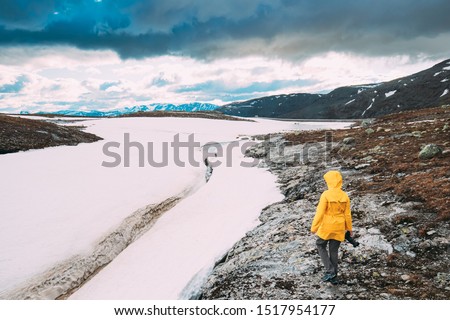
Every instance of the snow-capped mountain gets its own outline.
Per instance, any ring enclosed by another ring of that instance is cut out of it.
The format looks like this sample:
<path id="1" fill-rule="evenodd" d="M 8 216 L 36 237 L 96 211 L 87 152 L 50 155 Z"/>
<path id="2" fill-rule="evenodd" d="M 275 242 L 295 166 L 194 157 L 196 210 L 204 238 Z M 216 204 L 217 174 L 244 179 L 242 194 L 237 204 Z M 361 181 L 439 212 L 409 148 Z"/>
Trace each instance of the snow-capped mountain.
<path id="1" fill-rule="evenodd" d="M 231 115 L 250 117 L 258 116 L 264 117 L 304 119 L 308 118 L 315 119 L 370 118 L 401 111 L 438 106 L 444 104 L 450 104 L 450 58 L 428 69 L 412 75 L 386 82 L 371 84 L 340 87 L 327 94 L 312 94 L 302 93 L 264 97 L 241 102 L 231 103 L 216 110 Z"/>
<path id="2" fill-rule="evenodd" d="M 207 103 L 193 102 L 194 103 L 181 104 L 177 105 L 173 104 L 163 104 L 155 103 L 147 105 L 143 105 L 130 107 L 126 107 L 122 109 L 106 111 L 94 110 L 62 110 L 50 113 L 55 114 L 73 116 L 96 117 L 113 117 L 120 116 L 126 114 L 130 114 L 138 112 L 153 111 L 185 111 L 189 112 L 200 111 L 213 111 L 219 107 L 216 105 Z M 49 113 L 47 112 L 38 112 L 41 113 Z"/>

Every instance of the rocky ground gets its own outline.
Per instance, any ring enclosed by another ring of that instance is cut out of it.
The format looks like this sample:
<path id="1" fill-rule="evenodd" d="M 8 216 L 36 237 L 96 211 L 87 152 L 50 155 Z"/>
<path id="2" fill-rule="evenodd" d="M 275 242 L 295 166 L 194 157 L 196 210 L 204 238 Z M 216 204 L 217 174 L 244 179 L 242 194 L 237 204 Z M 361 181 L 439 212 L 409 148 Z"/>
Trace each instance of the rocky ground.
<path id="1" fill-rule="evenodd" d="M 278 176 L 281 189 L 285 196 L 284 200 L 266 207 L 260 215 L 261 224 L 239 241 L 217 265 L 202 289 L 200 299 L 450 299 L 449 249 L 450 195 L 450 107 L 443 107 L 402 113 L 364 122 L 350 129 L 328 132 L 320 131 L 283 134 L 267 137 L 265 141 L 249 150 L 249 155 L 263 159 L 262 164 Z M 362 244 L 356 248 L 347 242 L 340 244 L 340 284 L 323 283 L 320 279 L 324 272 L 315 247 L 315 237 L 309 230 L 321 192 L 326 188 L 322 175 L 330 169 L 340 169 L 344 178 L 343 189 L 347 191 L 351 199 L 355 238 Z"/>
<path id="2" fill-rule="evenodd" d="M 4 154 L 33 149 L 39 149 L 47 147 L 63 145 L 75 145 L 86 142 L 93 142 L 103 139 L 93 134 L 79 130 L 83 127 L 67 126 L 63 126 L 41 120 L 27 119 L 20 117 L 16 117 L 0 114 L 0 154 Z"/>

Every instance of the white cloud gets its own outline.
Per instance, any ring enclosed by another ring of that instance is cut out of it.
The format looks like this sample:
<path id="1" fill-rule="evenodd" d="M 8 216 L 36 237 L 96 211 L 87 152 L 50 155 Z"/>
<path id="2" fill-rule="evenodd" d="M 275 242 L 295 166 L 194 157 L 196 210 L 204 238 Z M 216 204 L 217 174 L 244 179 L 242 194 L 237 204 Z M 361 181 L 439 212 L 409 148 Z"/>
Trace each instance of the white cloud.
<path id="1" fill-rule="evenodd" d="M 296 63 L 280 59 L 271 59 L 255 56 L 233 59 L 229 58 L 210 61 L 201 61 L 186 57 L 164 56 L 137 60 L 131 59 L 122 61 L 112 51 L 87 51 L 65 47 L 51 48 L 40 47 L 33 50 L 22 48 L 2 49 L 0 60 L 0 86 L 13 83 L 20 74 L 26 76 L 28 81 L 20 92 L 14 93 L 0 94 L 2 109 L 10 111 L 33 110 L 51 111 L 68 108 L 84 108 L 107 109 L 158 102 L 181 103 L 198 100 L 220 104 L 231 99 L 248 98 L 251 94 L 262 95 L 301 92 L 319 92 L 328 91 L 340 86 L 384 81 L 407 75 L 429 67 L 438 62 L 424 57 L 418 60 L 412 60 L 406 56 L 380 57 L 372 58 L 332 52 Z M 251 89 L 254 84 L 269 84 L 277 81 L 287 86 L 268 88 L 263 92 Z M 208 84 L 212 87 L 202 90 L 202 84 Z M 182 90 L 190 87 L 198 88 L 198 90 Z M 107 82 L 106 89 L 100 89 Z"/>

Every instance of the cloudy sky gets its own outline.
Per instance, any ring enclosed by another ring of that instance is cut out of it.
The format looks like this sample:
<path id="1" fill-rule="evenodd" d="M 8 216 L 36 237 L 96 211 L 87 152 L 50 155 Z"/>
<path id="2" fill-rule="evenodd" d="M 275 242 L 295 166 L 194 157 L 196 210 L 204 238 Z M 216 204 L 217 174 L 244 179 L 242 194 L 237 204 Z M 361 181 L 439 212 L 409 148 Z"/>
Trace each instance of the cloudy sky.
<path id="1" fill-rule="evenodd" d="M 272 94 L 302 92 L 325 92 L 342 85 L 369 83 L 388 80 L 422 70 L 450 57 L 450 1 L 444 0 L 177 0 L 0 0 L 0 112 L 75 109 L 111 109 L 150 103 L 182 103 L 196 101 L 220 104 Z"/>

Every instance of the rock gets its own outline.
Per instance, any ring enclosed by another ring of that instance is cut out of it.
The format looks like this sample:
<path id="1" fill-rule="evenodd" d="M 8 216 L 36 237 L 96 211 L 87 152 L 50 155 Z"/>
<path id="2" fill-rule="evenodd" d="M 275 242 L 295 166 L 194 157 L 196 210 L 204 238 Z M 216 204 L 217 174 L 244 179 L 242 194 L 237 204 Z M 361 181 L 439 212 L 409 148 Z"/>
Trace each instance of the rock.
<path id="1" fill-rule="evenodd" d="M 422 137 L 422 133 L 419 131 L 414 131 L 413 130 L 412 135 L 417 138 L 421 138 Z"/>
<path id="2" fill-rule="evenodd" d="M 404 281 L 408 281 L 410 278 L 410 276 L 408 275 L 401 275 L 401 279 Z"/>
<path id="3" fill-rule="evenodd" d="M 354 145 L 356 143 L 355 138 L 351 137 L 347 137 L 343 139 L 343 144 L 348 145 Z"/>
<path id="4" fill-rule="evenodd" d="M 376 235 L 381 234 L 380 230 L 376 228 L 370 228 L 366 231 L 370 234 L 372 234 Z"/>
<path id="5" fill-rule="evenodd" d="M 380 277 L 380 274 L 378 272 L 374 271 L 372 274 L 373 277 L 375 278 Z"/>
<path id="6" fill-rule="evenodd" d="M 381 297 L 385 299 L 390 299 L 390 295 L 387 293 L 381 293 L 380 296 Z"/>
<path id="7" fill-rule="evenodd" d="M 450 129 L 450 125 L 446 123 L 443 127 L 443 129 L 441 130 L 446 131 Z"/>
<path id="8" fill-rule="evenodd" d="M 431 230 L 426 233 L 426 234 L 430 236 L 436 233 L 436 231 L 435 230 Z"/>
<path id="9" fill-rule="evenodd" d="M 448 273 L 438 273 L 435 278 L 436 281 L 441 284 L 448 283 L 450 280 L 450 274 Z"/>
<path id="10" fill-rule="evenodd" d="M 436 156 L 442 154 L 442 149 L 438 146 L 435 144 L 429 144 L 422 148 L 422 149 L 419 154 L 419 158 L 423 160 L 426 159 L 431 159 Z"/>
<path id="11" fill-rule="evenodd" d="M 373 121 L 369 119 L 366 119 L 362 121 L 361 124 L 362 127 L 365 128 L 369 127 L 372 123 Z"/>
<path id="12" fill-rule="evenodd" d="M 359 170 L 369 167 L 370 165 L 369 163 L 365 163 L 363 164 L 361 164 L 354 167 L 356 168 L 354 169 Z"/>
<path id="13" fill-rule="evenodd" d="M 368 134 L 369 134 L 369 135 L 374 133 L 376 131 L 371 128 L 369 128 L 364 131 Z"/>
<path id="14" fill-rule="evenodd" d="M 380 127 L 379 126 L 376 130 L 376 132 L 379 132 L 384 131 L 384 128 Z"/>
<path id="15" fill-rule="evenodd" d="M 382 150 L 382 147 L 379 145 L 377 145 L 377 146 L 371 149 L 368 150 L 372 153 L 379 154 L 380 154 Z"/>
<path id="16" fill-rule="evenodd" d="M 408 234 L 412 231 L 407 227 L 402 227 L 404 228 L 401 228 L 402 233 L 407 234 Z"/>

